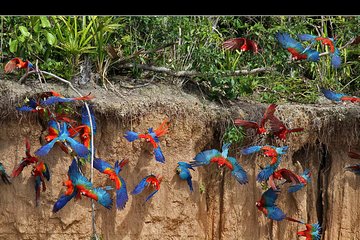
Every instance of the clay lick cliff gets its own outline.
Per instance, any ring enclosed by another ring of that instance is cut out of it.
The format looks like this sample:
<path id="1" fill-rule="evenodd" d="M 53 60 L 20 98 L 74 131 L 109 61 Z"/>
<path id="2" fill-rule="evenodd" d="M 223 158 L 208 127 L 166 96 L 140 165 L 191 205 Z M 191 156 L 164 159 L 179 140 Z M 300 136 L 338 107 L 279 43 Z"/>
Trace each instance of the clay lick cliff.
<path id="1" fill-rule="evenodd" d="M 122 207 L 116 208 L 116 181 L 94 168 L 93 186 L 78 189 L 75 197 L 67 202 L 60 210 L 54 212 L 54 206 L 71 188 L 70 182 L 79 187 L 82 173 L 88 180 L 91 170 L 87 161 L 77 171 L 73 169 L 72 175 L 77 177 L 69 178 L 68 173 L 74 157 L 86 151 L 69 140 L 67 144 L 73 150 L 72 157 L 65 153 L 60 144 L 56 144 L 45 154 L 35 155 L 48 142 L 49 128 L 44 129 L 37 113 L 17 111 L 16 107 L 23 106 L 26 98 L 30 99 L 42 92 L 54 91 L 66 97 L 78 97 L 69 87 L 56 84 L 27 83 L 22 85 L 6 80 L 0 82 L 0 117 L 1 121 L 0 148 L 0 161 L 9 176 L 10 185 L 1 180 L 0 209 L 0 239 L 89 239 L 92 235 L 92 215 L 90 198 L 94 192 L 100 196 L 94 203 L 96 231 L 102 239 L 306 239 L 296 233 L 306 230 L 306 225 L 286 220 L 278 221 L 270 219 L 255 205 L 269 188 L 266 182 L 257 181 L 258 175 L 270 162 L 271 157 L 263 155 L 264 149 L 245 155 L 242 150 L 252 146 L 276 145 L 288 147 L 281 160 L 277 170 L 285 168 L 299 175 L 307 168 L 311 173 L 311 181 L 298 191 L 289 194 L 291 183 L 274 180 L 279 189 L 275 203 L 286 216 L 311 224 L 318 223 L 321 228 L 321 239 L 360 239 L 359 212 L 355 206 L 359 202 L 358 176 L 344 167 L 355 164 L 360 160 L 348 156 L 349 151 L 359 152 L 359 103 L 334 103 L 322 97 L 322 101 L 313 105 L 279 104 L 273 114 L 289 128 L 304 128 L 301 132 L 288 134 L 285 141 L 272 140 L 250 129 L 245 129 L 246 136 L 242 144 L 232 144 L 229 148 L 227 157 L 233 157 L 246 173 L 246 183 L 240 184 L 238 178 L 229 167 L 233 166 L 225 161 L 220 168 L 221 156 L 208 164 L 196 166 L 196 157 L 199 153 L 213 149 L 222 152 L 224 132 L 237 119 L 259 122 L 269 105 L 252 102 L 239 101 L 220 104 L 206 100 L 200 95 L 185 92 L 174 86 L 156 84 L 122 93 L 125 98 L 116 93 L 94 88 L 81 90 L 84 96 L 91 92 L 92 99 L 86 100 L 92 107 L 97 132 L 94 136 L 95 156 L 109 163 L 112 168 L 118 160 L 121 167 L 119 174 L 126 184 L 128 198 Z M 155 160 L 153 143 L 138 139 L 130 142 L 124 136 L 127 131 L 145 134 L 151 126 L 155 131 L 165 119 L 169 120 L 169 131 L 157 139 L 165 162 Z M 152 181 L 161 180 L 159 189 L 149 200 L 144 201 L 157 188 L 144 185 L 144 189 L 137 194 L 131 194 L 145 177 L 154 174 Z M 192 163 L 194 170 L 190 170 L 193 192 L 185 179 L 181 179 L 178 162 Z M 10 176 L 24 157 L 37 157 L 39 161 L 24 167 L 16 177 Z M 75 120 L 81 124 L 83 101 L 69 102 Z M 25 152 L 25 138 L 31 145 L 29 156 Z M 83 141 L 78 135 L 73 138 L 82 145 Z M 38 201 L 36 201 L 36 186 L 40 188 Z M 35 169 L 40 161 L 47 165 Z M 127 164 L 121 164 L 122 159 L 127 159 Z M 108 194 L 112 202 L 106 202 Z M 47 188 L 43 192 L 43 182 Z"/>

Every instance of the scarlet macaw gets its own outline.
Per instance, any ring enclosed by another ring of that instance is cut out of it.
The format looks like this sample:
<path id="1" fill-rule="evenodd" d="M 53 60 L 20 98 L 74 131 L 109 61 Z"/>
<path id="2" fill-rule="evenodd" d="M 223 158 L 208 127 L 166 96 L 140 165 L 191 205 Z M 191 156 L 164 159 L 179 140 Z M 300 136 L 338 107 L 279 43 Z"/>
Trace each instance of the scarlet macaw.
<path id="1" fill-rule="evenodd" d="M 222 44 L 222 45 L 224 49 L 229 50 L 233 50 L 237 49 L 241 51 L 241 52 L 248 51 L 253 51 L 254 53 L 258 53 L 259 48 L 256 42 L 252 40 L 245 38 L 232 38 L 227 40 Z"/>
<path id="2" fill-rule="evenodd" d="M 188 163 L 184 162 L 178 162 L 178 165 L 176 169 L 176 173 L 178 174 L 181 179 L 186 180 L 189 186 L 191 193 L 193 190 L 192 181 L 192 177 L 190 172 L 189 169 L 190 169 L 194 171 L 196 170 Z"/>
<path id="3" fill-rule="evenodd" d="M 32 171 L 32 175 L 35 179 L 35 184 L 36 202 L 36 206 L 40 205 L 39 204 L 40 196 L 40 185 L 42 184 L 43 193 L 45 191 L 46 191 L 45 177 L 48 182 L 50 179 L 50 172 L 48 167 L 47 164 L 42 161 L 40 161 L 34 166 Z"/>
<path id="4" fill-rule="evenodd" d="M 283 48 L 287 49 L 291 54 L 293 59 L 296 60 L 305 60 L 309 61 L 316 62 L 320 59 L 319 54 L 318 52 L 312 49 L 305 49 L 301 44 L 301 43 L 290 37 L 290 35 L 286 33 L 278 33 L 280 32 L 276 33 L 276 38 L 279 42 Z"/>
<path id="5" fill-rule="evenodd" d="M 2 181 L 6 184 L 11 184 L 10 177 L 6 172 L 6 171 L 2 163 L 0 161 L 0 175 L 2 179 Z"/>
<path id="6" fill-rule="evenodd" d="M 265 124 L 268 119 L 273 115 L 277 106 L 276 104 L 270 104 L 264 114 L 262 120 L 261 118 L 260 126 L 257 122 L 238 119 L 236 119 L 234 120 L 234 124 L 237 126 L 241 126 L 245 128 L 251 128 L 256 129 L 256 133 L 258 134 L 262 134 L 266 133 Z"/>
<path id="7" fill-rule="evenodd" d="M 119 161 L 116 161 L 114 167 L 113 167 L 107 162 L 99 158 L 95 158 L 93 164 L 94 168 L 101 172 L 108 175 L 110 180 L 114 181 L 116 186 L 116 205 L 117 209 L 121 209 L 125 208 L 125 206 L 128 200 L 128 197 L 126 185 L 125 181 L 119 174 L 122 169 L 129 161 L 127 159 L 123 159 L 119 164 Z"/>
<path id="8" fill-rule="evenodd" d="M 16 57 L 7 62 L 7 63 L 4 68 L 4 72 L 6 73 L 10 73 L 14 71 L 16 69 L 25 69 L 28 71 L 35 68 L 34 67 L 33 64 L 29 61 L 28 60 L 24 61 L 21 59 L 17 57 Z"/>
<path id="9" fill-rule="evenodd" d="M 287 128 L 283 122 L 279 120 L 276 116 L 275 117 L 274 115 L 269 118 L 270 126 L 270 133 L 279 138 L 280 140 L 285 141 L 287 136 L 287 134 L 294 132 L 300 132 L 304 130 L 304 128 L 295 128 L 291 129 Z"/>
<path id="10" fill-rule="evenodd" d="M 142 179 L 139 183 L 134 189 L 131 193 L 131 194 L 135 195 L 139 194 L 143 191 L 145 187 L 150 186 L 154 187 L 155 190 L 148 196 L 147 197 L 145 201 L 146 202 L 152 197 L 159 191 L 161 182 L 162 180 L 162 176 L 155 176 L 154 174 L 150 174 Z"/>
<path id="11" fill-rule="evenodd" d="M 302 223 L 306 225 L 306 230 L 297 232 L 297 233 L 298 236 L 302 236 L 306 237 L 306 240 L 320 240 L 321 238 L 321 228 L 319 224 L 319 223 L 312 224 Z"/>
<path id="12" fill-rule="evenodd" d="M 104 189 L 100 188 L 94 188 L 92 183 L 84 176 L 80 173 L 77 162 L 74 158 L 68 170 L 68 180 L 63 183 L 67 188 L 66 192 L 56 201 L 53 207 L 53 212 L 57 212 L 65 206 L 72 198 L 81 199 L 81 196 L 85 196 L 90 198 L 96 201 L 103 206 L 108 209 L 110 209 L 112 205 L 112 200 L 109 194 Z"/>
<path id="13" fill-rule="evenodd" d="M 217 163 L 219 167 L 225 166 L 230 169 L 232 174 L 240 184 L 246 184 L 248 181 L 247 175 L 245 171 L 236 160 L 235 158 L 231 157 L 228 156 L 229 146 L 230 148 L 231 143 L 225 143 L 222 147 L 222 152 L 220 152 L 216 149 L 215 149 L 208 150 L 201 152 L 195 156 L 194 161 L 191 161 L 190 164 L 193 167 L 195 167 L 207 165 L 211 163 L 212 162 Z"/>
<path id="14" fill-rule="evenodd" d="M 360 98 L 347 95 L 346 94 L 338 93 L 335 92 L 327 89 L 321 88 L 321 92 L 323 93 L 326 98 L 332 101 L 337 102 L 351 101 L 352 103 L 356 102 L 360 102 Z"/>
<path id="15" fill-rule="evenodd" d="M 126 131 L 124 136 L 129 142 L 133 142 L 135 140 L 143 138 L 144 139 L 152 144 L 154 149 L 154 153 L 156 161 L 163 163 L 165 162 L 165 157 L 164 157 L 160 147 L 160 143 L 159 138 L 167 133 L 168 133 L 168 121 L 166 118 L 154 132 L 152 127 L 148 129 L 148 133 L 142 134 L 140 134 L 136 132 L 130 131 Z"/>
<path id="16" fill-rule="evenodd" d="M 25 139 L 25 143 L 26 149 L 25 153 L 26 157 L 23 157 L 19 164 L 15 167 L 11 174 L 11 177 L 16 177 L 21 173 L 24 168 L 25 167 L 32 164 L 37 163 L 39 159 L 36 157 L 31 155 L 30 152 L 30 144 L 28 139 L 26 137 Z"/>
<path id="17" fill-rule="evenodd" d="M 295 192 L 303 188 L 307 183 L 311 181 L 310 177 L 311 175 L 309 169 L 305 169 L 305 170 L 302 175 L 298 175 L 287 169 L 283 168 L 276 171 L 269 177 L 269 184 L 272 188 L 273 190 L 277 190 L 277 188 L 275 184 L 274 179 L 280 180 L 285 179 L 286 181 L 282 184 L 286 183 L 290 183 L 294 184 L 290 186 L 288 190 L 289 193 Z"/>

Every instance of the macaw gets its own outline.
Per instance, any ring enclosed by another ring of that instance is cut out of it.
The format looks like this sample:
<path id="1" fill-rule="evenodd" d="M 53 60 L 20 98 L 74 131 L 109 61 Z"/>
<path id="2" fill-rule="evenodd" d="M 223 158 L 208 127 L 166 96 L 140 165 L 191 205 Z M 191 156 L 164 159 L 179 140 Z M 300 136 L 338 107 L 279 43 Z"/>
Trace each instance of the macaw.
<path id="1" fill-rule="evenodd" d="M 349 101 L 353 103 L 356 102 L 360 102 L 360 98 L 347 95 L 346 94 L 338 93 L 335 92 L 327 89 L 321 88 L 321 92 L 323 93 L 326 98 L 332 101 L 339 102 Z"/>
<path id="2" fill-rule="evenodd" d="M 345 167 L 345 169 L 346 171 L 350 171 L 356 174 L 356 175 L 360 175 L 360 163 L 358 164 L 350 165 Z M 360 159 L 360 154 L 356 152 L 352 151 L 350 151 L 349 153 L 348 151 L 348 156 L 355 159 Z"/>
<path id="3" fill-rule="evenodd" d="M 119 161 L 116 161 L 114 167 L 113 167 L 107 162 L 99 158 L 95 158 L 92 166 L 100 172 L 108 175 L 110 180 L 114 181 L 116 186 L 116 205 L 117 209 L 124 209 L 126 204 L 128 200 L 127 188 L 126 187 L 125 181 L 120 175 L 119 177 L 119 173 L 122 169 L 129 161 L 128 159 L 123 159 L 119 164 Z"/>
<path id="4" fill-rule="evenodd" d="M 248 155 L 259 151 L 262 150 L 264 155 L 271 158 L 272 159 L 270 164 L 266 165 L 266 167 L 261 170 L 257 176 L 257 180 L 258 182 L 267 181 L 269 178 L 275 171 L 281 162 L 281 156 L 287 152 L 288 148 L 288 146 L 278 147 L 268 145 L 262 146 L 256 145 L 241 150 L 242 155 Z"/>
<path id="5" fill-rule="evenodd" d="M 58 103 L 71 102 L 79 100 L 90 100 L 96 97 L 90 95 L 90 92 L 88 95 L 81 97 L 66 98 L 62 96 L 53 96 L 49 97 L 45 100 L 41 100 L 39 105 L 46 106 Z"/>
<path id="6" fill-rule="evenodd" d="M 33 64 L 29 61 L 28 60 L 24 61 L 21 59 L 17 57 L 16 57 L 7 62 L 7 63 L 4 68 L 4 72 L 6 73 L 10 73 L 14 71 L 16 69 L 25 69 L 28 71 L 34 69 L 34 68 Z"/>
<path id="7" fill-rule="evenodd" d="M 51 141 L 44 145 L 35 152 L 35 154 L 39 156 L 43 156 L 47 154 L 49 152 L 56 142 L 65 142 L 69 143 L 71 147 L 79 157 L 83 157 L 84 158 L 89 154 L 89 150 L 82 144 L 70 137 L 67 127 L 67 123 L 66 122 L 62 122 L 61 124 L 60 122 L 60 131 L 56 137 L 51 140 Z M 54 128 L 56 124 L 54 124 Z"/>
<path id="8" fill-rule="evenodd" d="M 2 181 L 6 184 L 11 184 L 10 177 L 6 172 L 6 171 L 2 163 L 0 161 L 0 175 L 2 179 Z"/>
<path id="9" fill-rule="evenodd" d="M 340 51 L 336 48 L 335 44 L 335 40 L 332 38 L 323 37 L 319 37 L 314 35 L 308 34 L 299 34 L 298 36 L 301 41 L 310 41 L 311 43 L 306 49 L 310 48 L 316 41 L 322 42 L 320 43 L 327 46 L 329 46 L 330 49 L 331 63 L 334 68 L 336 68 L 340 67 L 341 63 Z"/>
<path id="10" fill-rule="evenodd" d="M 279 209 L 275 203 L 277 199 L 278 195 L 280 191 L 276 191 L 271 188 L 268 189 L 268 190 L 263 193 L 260 200 L 256 202 L 256 206 L 260 211 L 264 213 L 267 218 L 278 221 L 286 220 L 299 223 L 303 223 L 300 221 L 286 216 L 286 215 L 280 208 Z"/>
<path id="11" fill-rule="evenodd" d="M 232 38 L 227 40 L 222 44 L 222 45 L 224 49 L 229 50 L 233 50 L 238 49 L 242 52 L 251 50 L 252 51 L 255 53 L 258 53 L 259 49 L 259 48 L 256 42 L 252 40 L 245 38 Z"/>
<path id="12" fill-rule="evenodd" d="M 259 134 L 264 134 L 266 133 L 265 124 L 268 119 L 273 115 L 276 109 L 277 105 L 275 104 L 270 104 L 264 114 L 262 119 L 261 120 L 260 125 L 256 122 L 252 121 L 248 121 L 239 119 L 235 119 L 233 123 L 237 126 L 241 126 L 245 128 L 251 128 L 256 129 L 256 133 Z"/>
<path id="13" fill-rule="evenodd" d="M 190 169 L 194 171 L 196 170 L 188 163 L 184 162 L 178 162 L 178 165 L 176 169 L 176 173 L 178 174 L 181 179 L 186 180 L 189 186 L 191 193 L 193 190 L 192 181 L 192 177 L 190 172 L 189 169 Z"/>
<path id="14" fill-rule="evenodd" d="M 153 130 L 153 128 L 148 128 L 148 133 L 142 134 L 140 134 L 136 132 L 130 131 L 126 131 L 124 136 L 129 142 L 133 142 L 135 140 L 143 138 L 144 139 L 152 144 L 154 149 L 154 153 L 156 161 L 163 163 L 165 162 L 165 157 L 164 157 L 160 147 L 160 143 L 159 138 L 167 133 L 168 133 L 168 128 L 169 128 L 167 119 L 165 119 L 157 129 Z"/>
<path id="15" fill-rule="evenodd" d="M 77 162 L 74 158 L 68 170 L 68 180 L 64 182 L 64 186 L 66 186 L 67 190 L 55 203 L 53 207 L 53 212 L 57 212 L 65 206 L 72 198 L 81 199 L 81 196 L 85 196 L 90 198 L 96 201 L 103 206 L 108 209 L 110 209 L 112 205 L 112 200 L 109 193 L 104 190 L 105 189 L 99 188 L 94 188 L 92 183 L 84 176 L 81 173 L 78 166 Z"/>
<path id="16" fill-rule="evenodd" d="M 35 179 L 35 185 L 36 201 L 36 206 L 40 205 L 39 204 L 40 196 L 40 186 L 42 183 L 42 190 L 43 192 L 46 191 L 45 177 L 48 182 L 50 179 L 50 172 L 48 167 L 47 164 L 42 161 L 40 161 L 34 166 L 32 171 L 32 175 Z"/>
<path id="17" fill-rule="evenodd" d="M 309 61 L 316 62 L 320 59 L 319 54 L 320 53 L 312 49 L 305 49 L 301 44 L 301 43 L 290 37 L 291 36 L 287 33 L 279 33 L 279 32 L 275 34 L 278 41 L 279 41 L 282 47 L 288 50 L 291 54 L 293 59 L 296 60 L 305 60 Z"/>
<path id="18" fill-rule="evenodd" d="M 289 193 L 295 192 L 303 188 L 307 183 L 311 181 L 310 177 L 311 175 L 309 169 L 305 169 L 305 170 L 302 175 L 298 175 L 287 169 L 283 168 L 276 171 L 269 177 L 269 184 L 273 190 L 278 190 L 275 184 L 274 179 L 280 180 L 285 179 L 286 181 L 282 184 L 286 183 L 290 183 L 294 184 L 290 186 L 288 190 Z"/>
<path id="19" fill-rule="evenodd" d="M 146 202 L 152 197 L 159 191 L 161 182 L 162 180 L 162 176 L 158 175 L 158 176 L 153 175 L 155 174 L 150 174 L 142 179 L 139 183 L 134 189 L 131 193 L 131 194 L 135 195 L 141 193 L 144 189 L 145 187 L 150 186 L 154 187 L 155 190 L 148 196 L 147 197 L 145 201 Z"/>
<path id="20" fill-rule="evenodd" d="M 303 236 L 306 237 L 306 240 L 320 240 L 321 238 L 321 225 L 320 227 L 319 223 L 312 224 L 302 223 L 306 225 L 306 230 L 297 232 L 298 237 L 299 236 Z"/>
<path id="21" fill-rule="evenodd" d="M 26 148 L 25 153 L 26 157 L 23 157 L 19 164 L 15 167 L 11 174 L 11 177 L 16 177 L 21 173 L 24 168 L 25 167 L 32 164 L 36 163 L 40 160 L 36 157 L 31 155 L 30 152 L 30 144 L 28 139 L 26 137 L 25 140 L 25 144 Z"/>
<path id="22" fill-rule="evenodd" d="M 206 150 L 202 152 L 201 152 L 195 156 L 194 161 L 191 161 L 190 164 L 193 167 L 195 167 L 207 165 L 211 163 L 211 162 L 216 163 L 217 163 L 219 167 L 225 166 L 230 169 L 232 174 L 240 184 L 244 184 L 248 183 L 248 179 L 247 174 L 245 171 L 236 160 L 235 158 L 231 157 L 228 156 L 228 153 L 231 143 L 225 143 L 222 147 L 222 152 L 221 152 L 216 149 Z"/>
<path id="23" fill-rule="evenodd" d="M 283 122 L 279 120 L 276 116 L 275 117 L 274 115 L 269 118 L 270 126 L 270 133 L 279 138 L 280 140 L 285 141 L 287 136 L 287 134 L 294 132 L 300 132 L 304 130 L 304 128 L 295 128 L 291 129 L 287 128 Z"/>

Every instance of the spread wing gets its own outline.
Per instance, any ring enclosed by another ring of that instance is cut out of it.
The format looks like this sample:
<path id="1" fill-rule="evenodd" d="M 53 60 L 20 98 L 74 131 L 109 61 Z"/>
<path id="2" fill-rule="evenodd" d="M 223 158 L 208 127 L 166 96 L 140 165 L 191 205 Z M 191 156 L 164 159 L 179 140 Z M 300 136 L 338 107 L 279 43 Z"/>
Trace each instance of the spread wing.
<path id="1" fill-rule="evenodd" d="M 245 42 L 245 38 L 232 38 L 227 40 L 222 43 L 222 47 L 227 50 L 231 50 L 240 49 L 240 48 Z"/>

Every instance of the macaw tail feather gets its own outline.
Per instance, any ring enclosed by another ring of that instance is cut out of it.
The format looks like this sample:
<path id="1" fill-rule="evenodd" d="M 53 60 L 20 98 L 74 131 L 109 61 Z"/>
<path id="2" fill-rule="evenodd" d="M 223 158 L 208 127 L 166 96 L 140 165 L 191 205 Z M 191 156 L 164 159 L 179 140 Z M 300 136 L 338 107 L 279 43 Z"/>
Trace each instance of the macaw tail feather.
<path id="1" fill-rule="evenodd" d="M 268 216 L 269 218 L 277 221 L 281 221 L 286 218 L 286 216 L 281 209 L 275 206 L 273 206 L 268 209 Z"/>
<path id="2" fill-rule="evenodd" d="M 37 110 L 33 108 L 28 106 L 23 106 L 21 107 L 16 107 L 16 110 L 20 111 L 33 112 Z"/>
<path id="3" fill-rule="evenodd" d="M 23 170 L 26 165 L 27 167 L 27 165 L 26 161 L 21 161 L 13 171 L 11 174 L 11 177 L 17 177 Z"/>
<path id="4" fill-rule="evenodd" d="M 291 193 L 296 192 L 302 189 L 305 185 L 301 183 L 299 184 L 292 185 L 288 188 L 288 192 Z"/>
<path id="5" fill-rule="evenodd" d="M 189 177 L 186 179 L 189 186 L 191 192 L 193 192 L 193 188 L 192 181 L 191 177 Z"/>
<path id="6" fill-rule="evenodd" d="M 124 136 L 129 142 L 133 142 L 135 140 L 139 139 L 139 134 L 136 132 L 130 131 L 126 131 Z"/>
<path id="7" fill-rule="evenodd" d="M 58 141 L 58 138 L 54 138 L 53 140 L 39 148 L 35 153 L 37 156 L 44 156 L 49 153 L 49 152 L 57 141 Z"/>
<path id="8" fill-rule="evenodd" d="M 62 195 L 55 203 L 53 207 L 53 210 L 51 210 L 55 213 L 59 211 L 61 209 L 76 195 L 76 191 L 74 191 L 73 194 L 69 195 Z"/>
<path id="9" fill-rule="evenodd" d="M 304 128 L 292 128 L 294 129 L 289 129 L 289 132 L 300 132 L 304 130 Z"/>
<path id="10" fill-rule="evenodd" d="M 290 217 L 289 217 L 284 218 L 289 221 L 296 222 L 297 223 L 304 224 L 304 222 Z"/>
<path id="11" fill-rule="evenodd" d="M 159 145 L 158 147 L 154 149 L 154 153 L 156 161 L 163 163 L 165 162 L 165 157 L 164 157 L 160 147 Z"/>
<path id="12" fill-rule="evenodd" d="M 128 196 L 127 191 L 126 184 L 123 178 L 120 177 L 121 184 L 121 188 L 118 190 L 116 190 L 116 205 L 117 209 L 124 209 L 126 204 L 128 200 Z"/>
<path id="13" fill-rule="evenodd" d="M 5 173 L 1 174 L 2 181 L 6 184 L 11 184 L 10 177 L 7 173 L 3 172 Z"/>
<path id="14" fill-rule="evenodd" d="M 158 191 L 159 190 L 157 190 L 153 191 L 146 199 L 145 202 L 146 202 L 155 195 Z"/>
<path id="15" fill-rule="evenodd" d="M 70 145 L 72 149 L 76 152 L 78 156 L 82 158 L 86 158 L 90 152 L 84 145 L 78 142 L 72 138 L 71 137 L 67 137 L 66 140 Z"/>
<path id="16" fill-rule="evenodd" d="M 97 202 L 106 208 L 109 209 L 112 207 L 112 200 L 109 193 L 104 190 L 105 189 L 99 188 L 94 188 L 93 191 L 94 193 L 98 198 Z"/>
<path id="17" fill-rule="evenodd" d="M 252 146 L 241 150 L 241 152 L 243 155 L 247 155 L 257 152 L 261 150 L 262 146 Z"/>
<path id="18" fill-rule="evenodd" d="M 40 206 L 39 205 L 40 195 L 40 190 L 41 180 L 40 176 L 36 176 L 35 181 L 35 194 L 36 192 L 35 199 L 36 207 Z"/>

